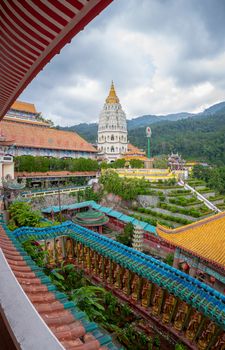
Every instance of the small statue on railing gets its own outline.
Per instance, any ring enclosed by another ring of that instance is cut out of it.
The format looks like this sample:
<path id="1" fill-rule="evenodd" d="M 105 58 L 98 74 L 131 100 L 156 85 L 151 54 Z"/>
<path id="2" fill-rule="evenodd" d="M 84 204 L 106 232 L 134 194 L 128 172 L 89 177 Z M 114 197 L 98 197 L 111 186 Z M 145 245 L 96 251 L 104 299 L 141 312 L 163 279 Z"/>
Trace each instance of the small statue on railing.
<path id="1" fill-rule="evenodd" d="M 173 295 L 169 295 L 166 299 L 163 309 L 163 313 L 162 320 L 163 323 L 169 323 L 171 314 L 173 310 L 175 301 L 175 299 Z"/>
<path id="2" fill-rule="evenodd" d="M 213 347 L 213 350 L 225 350 L 225 332 L 223 332 L 220 336 L 219 338 Z"/>
<path id="3" fill-rule="evenodd" d="M 63 253 L 62 248 L 61 241 L 58 237 L 58 240 L 57 238 L 55 242 L 55 246 L 56 258 L 57 262 L 61 262 L 63 259 Z"/>
<path id="4" fill-rule="evenodd" d="M 66 240 L 66 256 L 68 260 L 71 260 L 73 257 L 73 253 L 72 242 L 71 238 L 67 237 Z"/>
<path id="5" fill-rule="evenodd" d="M 175 318 L 174 323 L 174 327 L 177 331 L 181 331 L 188 311 L 188 305 L 184 302 L 183 302 L 179 304 L 177 312 Z"/>
<path id="6" fill-rule="evenodd" d="M 54 249 L 53 245 L 53 241 L 47 241 L 46 246 L 48 254 L 48 263 L 49 265 L 53 265 L 55 264 Z"/>
<path id="7" fill-rule="evenodd" d="M 186 332 L 186 337 L 191 341 L 193 340 L 196 334 L 199 327 L 200 321 L 201 323 L 201 318 L 202 318 L 199 312 L 195 312 L 190 321 L 189 322 Z"/>
<path id="8" fill-rule="evenodd" d="M 162 300 L 163 290 L 159 287 L 157 287 L 157 288 L 154 295 L 152 303 L 152 314 L 155 316 L 159 315 L 160 311 L 161 304 Z"/>
<path id="9" fill-rule="evenodd" d="M 209 321 L 205 328 L 204 329 L 200 337 L 199 336 L 198 344 L 198 348 L 199 350 L 203 350 L 207 349 L 208 346 L 214 334 L 215 334 L 216 326 L 213 321 Z"/>

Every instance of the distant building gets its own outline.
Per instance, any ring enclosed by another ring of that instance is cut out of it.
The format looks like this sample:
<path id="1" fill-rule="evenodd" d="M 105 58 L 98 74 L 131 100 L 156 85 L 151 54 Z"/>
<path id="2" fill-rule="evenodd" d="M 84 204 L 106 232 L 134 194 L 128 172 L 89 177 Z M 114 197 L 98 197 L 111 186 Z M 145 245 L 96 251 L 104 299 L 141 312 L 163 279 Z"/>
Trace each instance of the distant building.
<path id="1" fill-rule="evenodd" d="M 16 101 L 6 115 L 0 125 L 0 134 L 6 139 L 11 141 L 11 145 L 8 150 L 8 154 L 15 156 L 27 155 L 63 158 L 67 157 L 70 158 L 77 158 L 81 157 L 88 158 L 95 158 L 97 152 L 94 147 L 74 132 L 63 131 L 52 128 L 49 123 L 45 121 L 37 111 L 34 105 L 26 102 Z"/>
<path id="2" fill-rule="evenodd" d="M 98 130 L 98 151 L 100 156 L 110 162 L 122 157 L 124 153 L 126 153 L 128 148 L 127 131 L 127 127 L 126 116 L 122 108 L 118 98 L 116 94 L 113 82 L 112 82 L 110 91 L 109 95 L 106 99 L 102 112 L 100 114 Z"/>
<path id="3" fill-rule="evenodd" d="M 169 166 L 171 170 L 183 170 L 185 166 L 185 160 L 182 159 L 181 154 L 180 156 L 177 152 L 176 154 L 174 153 L 170 153 L 172 154 L 168 156 L 168 166 Z"/>

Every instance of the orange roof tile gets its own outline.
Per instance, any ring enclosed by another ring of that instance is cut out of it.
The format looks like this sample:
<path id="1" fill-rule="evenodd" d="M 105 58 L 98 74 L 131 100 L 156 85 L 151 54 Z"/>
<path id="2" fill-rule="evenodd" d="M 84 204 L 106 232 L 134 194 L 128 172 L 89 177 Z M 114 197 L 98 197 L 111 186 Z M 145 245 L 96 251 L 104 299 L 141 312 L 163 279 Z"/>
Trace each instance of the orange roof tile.
<path id="1" fill-rule="evenodd" d="M 8 139 L 13 140 L 16 146 L 24 147 L 41 148 L 50 149 L 67 150 L 76 151 L 93 152 L 97 152 L 95 148 L 77 134 L 73 132 L 58 130 L 52 128 L 39 126 L 35 125 L 30 125 L 26 123 L 20 123 L 13 121 L 3 120 L 0 124 L 0 133 L 4 135 Z"/>
<path id="2" fill-rule="evenodd" d="M 149 159 L 143 155 L 136 155 L 130 154 L 130 155 L 126 153 L 124 157 L 123 158 L 128 161 L 134 159 L 145 161 Z"/>
<path id="3" fill-rule="evenodd" d="M 11 109 L 22 111 L 24 111 L 30 113 L 37 113 L 36 109 L 34 104 L 26 102 L 18 101 L 19 100 L 15 101 L 11 107 Z"/>
<path id="4" fill-rule="evenodd" d="M 5 121 L 12 121 L 20 123 L 32 124 L 37 125 L 44 126 L 48 126 L 49 128 L 49 124 L 45 122 L 37 120 L 32 120 L 19 118 L 8 116 L 6 115 L 4 118 Z"/>
<path id="5" fill-rule="evenodd" d="M 145 155 L 145 152 L 140 150 L 139 148 L 129 143 L 128 146 L 128 152 L 125 154 L 136 154 Z"/>
<path id="6" fill-rule="evenodd" d="M 225 270 L 225 212 L 223 212 L 207 218 L 191 224 L 174 229 L 169 229 L 164 227 L 160 225 L 157 225 L 156 231 L 158 235 L 162 238 L 175 246 L 179 247 L 190 252 L 195 255 L 199 256 L 208 261 L 219 265 Z"/>

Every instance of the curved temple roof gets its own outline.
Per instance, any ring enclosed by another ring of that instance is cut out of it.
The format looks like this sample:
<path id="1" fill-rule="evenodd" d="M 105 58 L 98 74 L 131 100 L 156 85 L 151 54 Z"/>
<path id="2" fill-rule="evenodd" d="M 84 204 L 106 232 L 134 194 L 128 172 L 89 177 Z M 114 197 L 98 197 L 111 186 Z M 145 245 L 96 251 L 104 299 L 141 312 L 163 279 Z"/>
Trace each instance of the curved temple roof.
<path id="1" fill-rule="evenodd" d="M 4 119 L 0 124 L 0 130 L 4 136 L 5 135 L 7 139 L 12 139 L 16 147 L 24 147 L 46 149 L 64 150 L 73 151 L 89 152 L 96 153 L 96 149 L 90 144 L 76 133 L 67 131 L 54 129 L 49 127 L 44 127 L 37 125 L 30 125 L 29 123 L 25 122 L 12 121 L 8 119 L 6 120 Z"/>
<path id="2" fill-rule="evenodd" d="M 113 1 L 111 0 L 64 0 L 63 2 L 59 0 L 34 1 L 23 1 L 12 0 L 8 1 L 1 1 L 0 6 L 0 74 L 1 78 L 0 85 L 0 116 L 3 117 L 16 99 L 39 72 L 63 47 L 95 17 L 107 6 Z"/>
<path id="3" fill-rule="evenodd" d="M 200 256 L 204 259 L 212 263 L 220 266 L 220 268 L 225 269 L 225 212 L 223 212 L 207 218 L 191 224 L 186 226 L 181 227 L 174 229 L 169 229 L 159 225 L 157 226 L 156 231 L 159 236 L 171 244 L 175 246 L 188 251 L 195 255 Z"/>
<path id="4" fill-rule="evenodd" d="M 213 320 L 225 330 L 225 296 L 205 284 L 182 272 L 170 266 L 151 257 L 101 235 L 97 234 L 92 231 L 68 221 L 60 225 L 44 229 L 38 228 L 21 228 L 14 231 L 14 236 L 21 241 L 31 237 L 38 240 L 53 238 L 62 235 L 67 235 L 95 250 L 100 254 L 113 260 L 122 266 L 134 272 L 167 290 L 172 294 L 183 300 L 201 312 L 206 316 Z"/>

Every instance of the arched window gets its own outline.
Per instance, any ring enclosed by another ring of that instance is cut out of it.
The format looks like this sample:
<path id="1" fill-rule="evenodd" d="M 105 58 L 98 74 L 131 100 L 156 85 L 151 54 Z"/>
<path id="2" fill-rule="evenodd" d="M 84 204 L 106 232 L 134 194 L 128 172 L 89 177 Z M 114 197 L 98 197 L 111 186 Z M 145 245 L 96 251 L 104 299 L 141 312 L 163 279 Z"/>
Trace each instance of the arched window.
<path id="1" fill-rule="evenodd" d="M 111 150 L 111 152 L 114 152 L 114 147 L 112 145 Z"/>
<path id="2" fill-rule="evenodd" d="M 111 140 L 114 141 L 114 135 L 112 133 L 111 137 Z"/>

